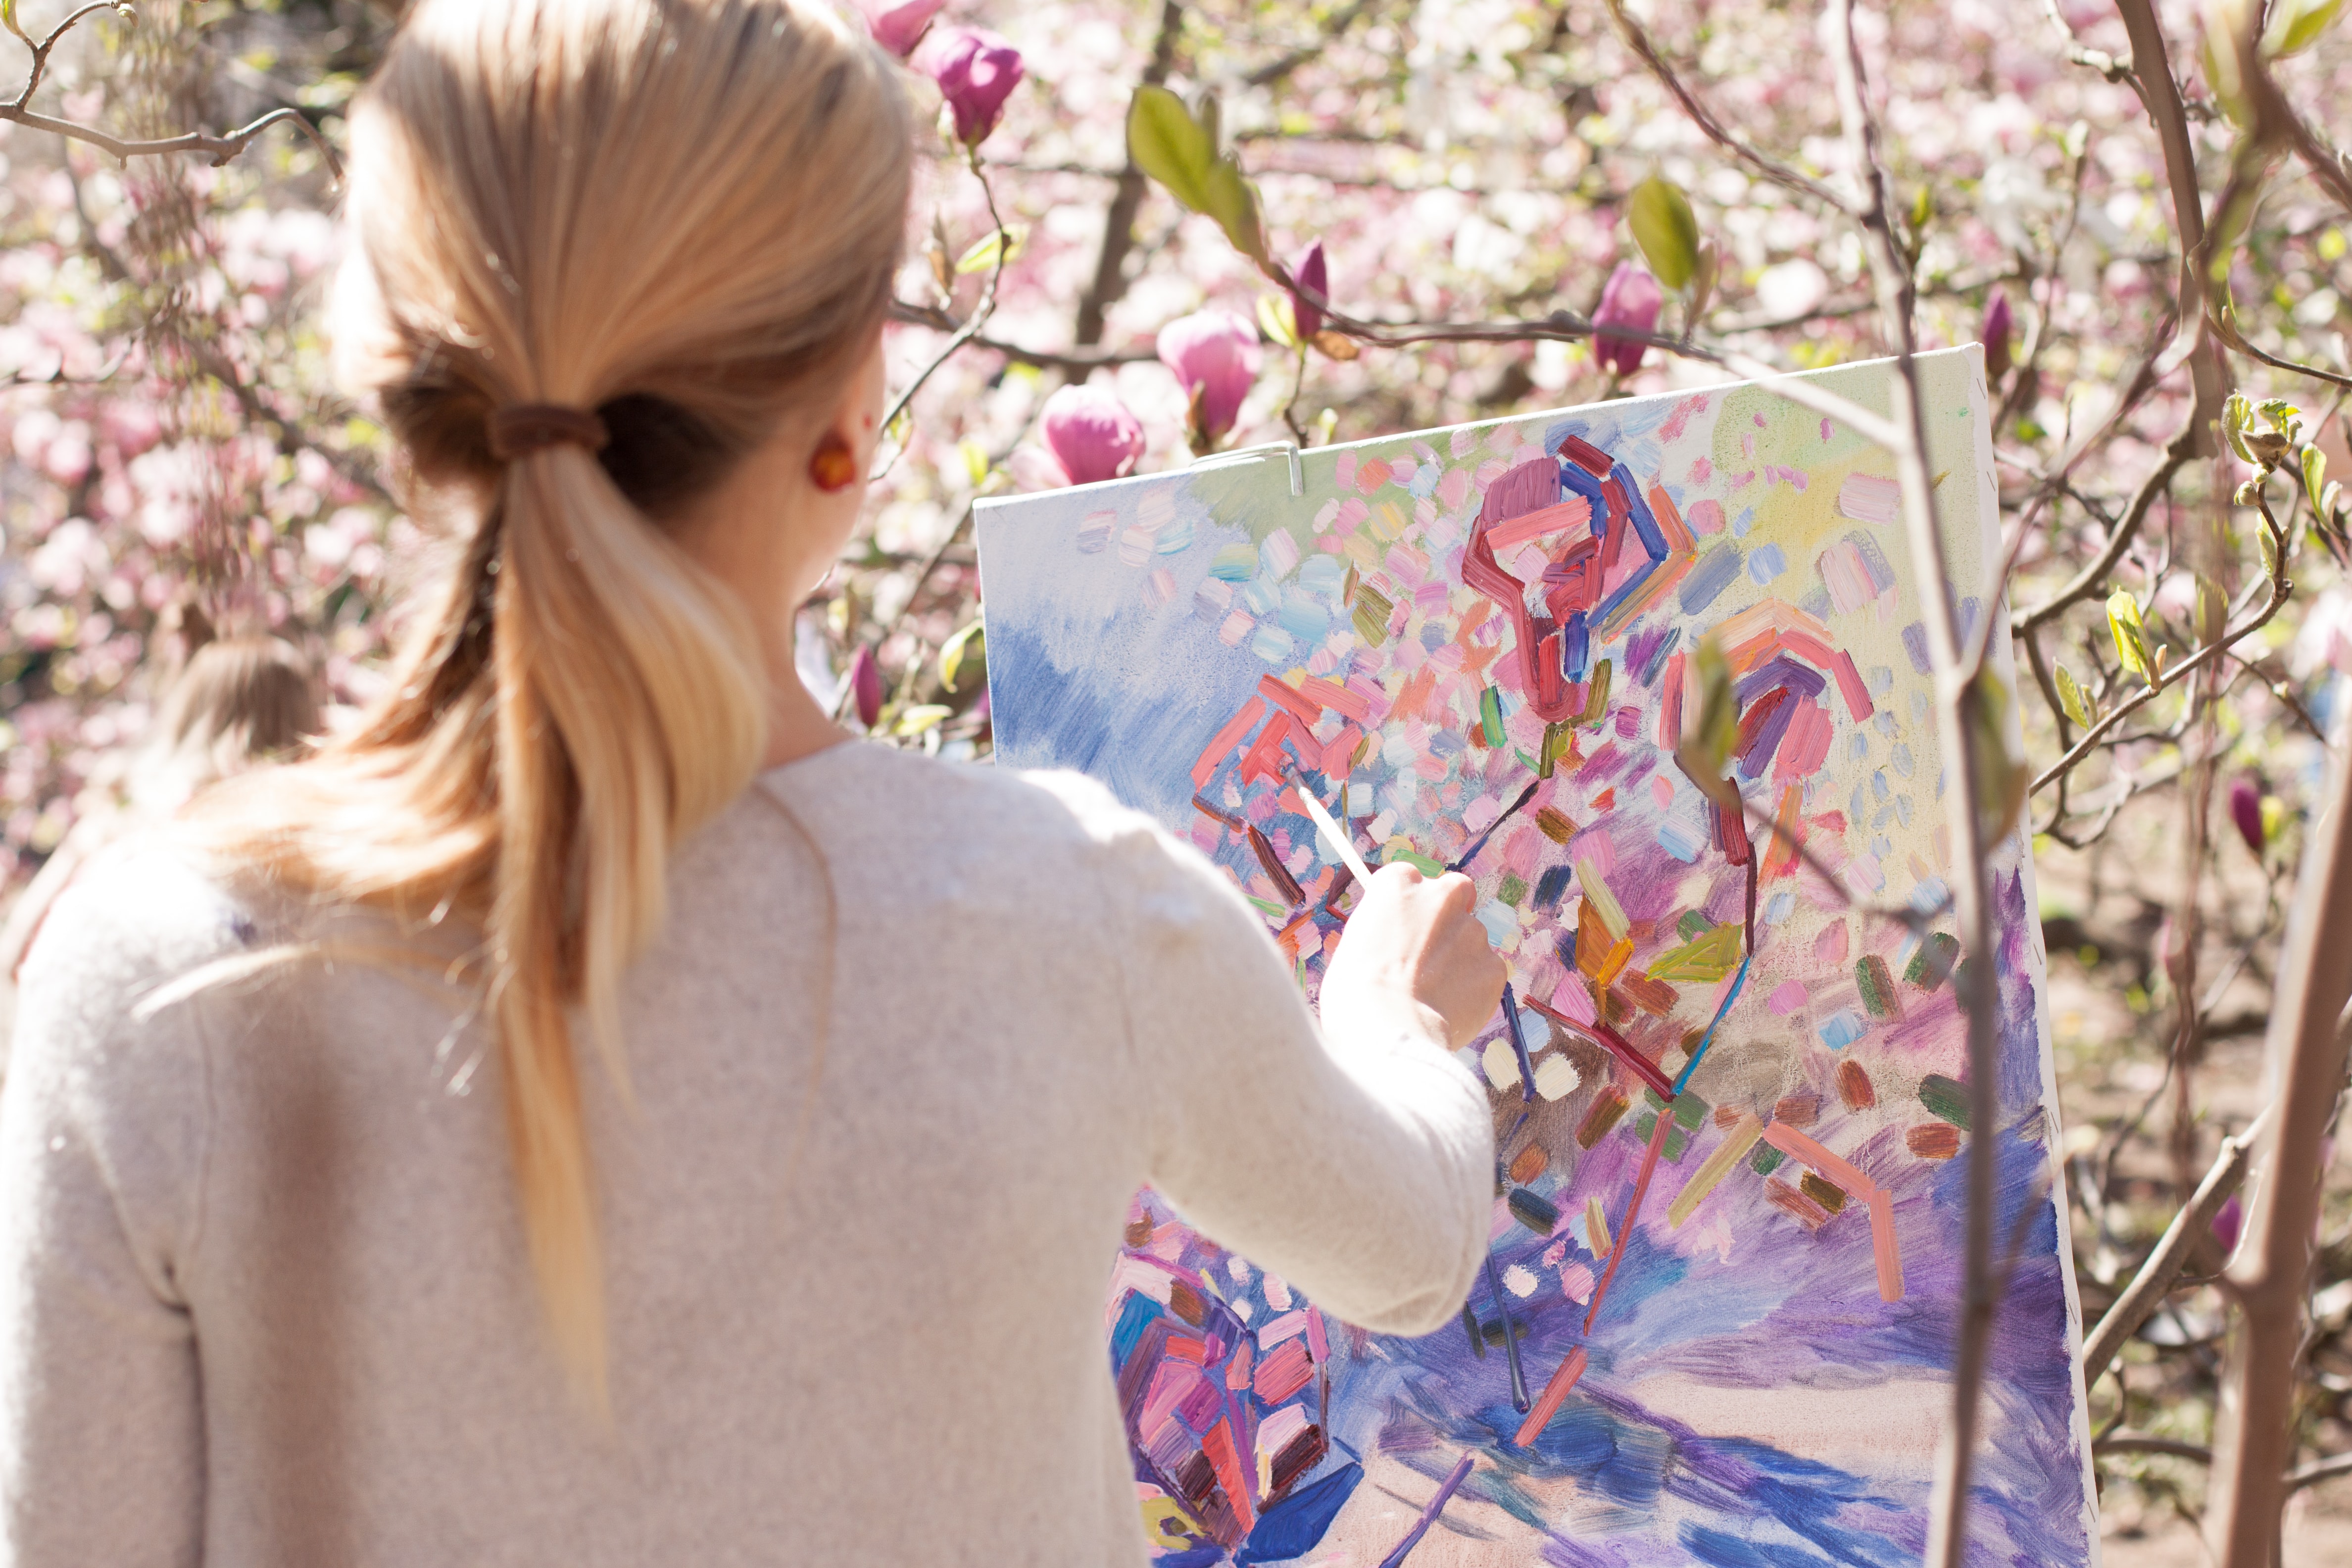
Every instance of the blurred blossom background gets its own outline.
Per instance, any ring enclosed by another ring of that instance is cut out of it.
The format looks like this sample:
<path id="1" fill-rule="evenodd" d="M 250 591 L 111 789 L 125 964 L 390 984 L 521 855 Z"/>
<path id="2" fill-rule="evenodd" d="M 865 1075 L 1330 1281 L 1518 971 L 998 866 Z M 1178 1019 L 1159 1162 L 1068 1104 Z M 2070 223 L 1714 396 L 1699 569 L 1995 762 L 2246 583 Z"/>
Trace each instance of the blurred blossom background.
<path id="1" fill-rule="evenodd" d="M 862 13 L 911 72 L 929 130 L 888 353 L 904 409 L 886 442 L 865 525 L 799 629 L 802 675 L 854 727 L 947 757 L 986 757 L 985 630 L 969 524 L 976 497 L 1185 465 L 1206 451 L 1278 440 L 1323 443 L 1729 379 L 1724 369 L 1638 338 L 1686 339 L 1784 368 L 1816 368 L 1887 352 L 1857 226 L 1712 141 L 1644 62 L 1608 5 L 1507 0 L 914 0 Z M 334 180 L 312 141 L 281 124 L 228 161 L 112 157 L 19 123 L 0 128 L 0 889 L 21 889 L 81 820 L 121 808 L 190 619 L 291 642 L 319 673 L 331 727 L 375 691 L 404 584 L 430 563 L 434 531 L 394 501 L 381 429 L 332 388 L 320 310 L 341 250 Z M 2203 683 L 2168 689 L 2032 799 L 2067 1136 L 2063 1155 L 2087 1321 L 2117 1294 L 2221 1142 L 2260 1110 L 2259 1050 L 2294 866 L 2352 673 L 2352 589 L 2343 572 L 2344 384 L 2349 363 L 2352 216 L 2297 163 L 2282 163 L 2259 187 L 2220 277 L 2248 352 L 2224 361 L 2231 389 L 2294 408 L 2269 497 L 2292 523 L 2292 598 Z M 2090 0 L 1952 0 L 1861 7 L 1855 16 L 1914 279 L 1922 347 L 1985 342 L 2017 607 L 2040 605 L 2099 554 L 2190 416 L 2189 370 L 2138 373 L 2172 339 L 2182 256 L 2158 131 L 2132 80 L 2122 11 Z M 379 0 L 151 0 L 133 21 L 93 17 L 58 47 L 36 107 L 124 135 L 233 126 L 291 107 L 331 145 L 401 8 Z M 2176 660 L 2196 647 L 2200 577 L 2233 599 L 2267 574 L 2245 507 L 2219 533 L 2200 524 L 2263 464 L 2234 445 L 2219 464 L 2175 464 L 2099 587 L 2035 627 L 2046 683 L 2022 692 L 2029 766 L 2037 778 L 2138 687 L 2106 596 L 2126 590 L 2148 640 Z M 2175 1292 L 2094 1392 L 2112 1441 L 2099 1458 L 2111 1563 L 2192 1563 L 2223 1326 L 2221 1297 L 2209 1285 Z M 1766 0 L 1649 0 L 1625 12 L 1725 127 L 1779 163 L 1839 187 L 1853 174 L 1826 74 L 1820 12 Z M 1377 344 L 1336 330 L 1129 160 L 1126 119 L 1139 84 L 1173 89 L 1257 192 L 1265 248 L 1350 319 L 1394 323 L 1540 321 L 1559 310 L 1637 338 Z M 2334 1147 L 2294 1421 L 2304 1462 L 2352 1450 L 2352 1183 Z M 2279 86 L 2325 135 L 2352 141 L 2352 37 L 2330 5 L 2297 0 L 2268 14 L 2308 34 L 2273 52 Z M 2206 198 L 2227 179 L 2238 132 L 2217 91 L 2200 6 L 2158 5 Z M 2352 1562 L 2352 1473 L 2298 1488 L 2288 1506 L 2288 1562 Z M 1689 279 L 1635 237 L 1635 194 L 1649 182 L 1679 194 L 1705 254 Z M 15 14 L 37 37 L 67 6 L 21 0 Z M 2230 1210 L 2203 1259 L 2210 1276 L 2236 1237 Z"/>

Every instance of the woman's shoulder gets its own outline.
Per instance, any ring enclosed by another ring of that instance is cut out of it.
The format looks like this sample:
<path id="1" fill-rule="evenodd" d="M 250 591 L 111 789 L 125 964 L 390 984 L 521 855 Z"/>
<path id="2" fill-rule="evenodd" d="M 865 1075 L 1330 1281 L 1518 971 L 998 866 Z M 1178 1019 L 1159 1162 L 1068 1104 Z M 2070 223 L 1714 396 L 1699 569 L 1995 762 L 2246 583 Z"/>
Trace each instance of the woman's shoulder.
<path id="1" fill-rule="evenodd" d="M 966 847 L 998 847 L 1033 855 L 1060 848 L 1076 853 L 1152 829 L 1150 817 L 1127 806 L 1100 781 L 1075 772 L 1018 770 L 983 762 L 948 761 L 877 744 L 850 742 L 763 774 L 761 783 L 788 805 L 814 805 L 829 816 L 855 816 L 881 832 L 922 837 L 934 830 L 947 832 Z"/>
<path id="2" fill-rule="evenodd" d="M 152 828 L 120 839 L 91 855 L 57 898 L 26 951 L 22 976 L 27 997 L 60 988 L 114 997 L 134 1005 L 160 985 L 253 943 L 257 927 L 251 900 L 236 895 L 166 828 Z"/>
<path id="3" fill-rule="evenodd" d="M 74 1123 L 106 1152 L 116 1180 L 135 1184 L 152 1176 L 160 1192 L 188 1169 L 202 1141 L 205 1045 L 192 994 L 220 960 L 236 958 L 249 947 L 257 927 L 250 910 L 161 830 L 142 832 L 101 849 L 79 869 L 46 916 L 25 957 L 6 1067 L 8 1098 L 33 1109 L 21 1113 Z"/>

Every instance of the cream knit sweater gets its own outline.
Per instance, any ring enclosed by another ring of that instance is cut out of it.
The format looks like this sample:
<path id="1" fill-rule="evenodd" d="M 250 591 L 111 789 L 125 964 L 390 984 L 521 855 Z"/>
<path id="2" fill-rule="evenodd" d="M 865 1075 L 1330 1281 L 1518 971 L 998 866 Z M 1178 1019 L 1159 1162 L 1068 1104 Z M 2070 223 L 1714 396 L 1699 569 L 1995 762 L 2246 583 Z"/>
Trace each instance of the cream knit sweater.
<path id="1" fill-rule="evenodd" d="M 1257 918 L 1213 868 L 1084 779 L 950 765 L 847 744 L 767 773 L 675 856 L 668 925 L 623 984 L 628 1102 L 591 1063 L 588 1114 L 606 1251 L 614 1421 L 581 1415 L 546 1344 L 511 1187 L 496 1064 L 459 996 L 406 971 L 312 963 L 183 995 L 158 989 L 203 963 L 333 921 L 349 936 L 386 934 L 352 912 L 300 920 L 236 900 L 162 847 L 114 857 L 61 900 L 32 952 L 0 1114 L 0 1563 L 111 1568 L 205 1563 L 245 1568 L 485 1568 L 496 1564 L 1135 1564 L 1145 1550 L 1104 1348 L 1106 1282 L 1131 1191 L 1147 1180 L 1208 1234 L 1280 1274 L 1339 1317 L 1386 1332 L 1431 1331 L 1459 1307 L 1484 1252 L 1494 1150 L 1484 1090 L 1444 1049 L 1433 1016 L 1397 998 L 1327 996 L 1320 1033 Z"/>

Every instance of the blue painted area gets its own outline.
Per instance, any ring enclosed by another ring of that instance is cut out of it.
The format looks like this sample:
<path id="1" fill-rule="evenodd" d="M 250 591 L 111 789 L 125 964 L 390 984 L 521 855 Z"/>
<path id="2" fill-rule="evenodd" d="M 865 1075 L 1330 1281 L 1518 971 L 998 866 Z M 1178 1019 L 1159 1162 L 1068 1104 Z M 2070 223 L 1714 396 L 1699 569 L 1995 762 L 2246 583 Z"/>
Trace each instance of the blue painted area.
<path id="1" fill-rule="evenodd" d="M 1678 1534 L 1683 1545 L 1692 1552 L 1696 1561 L 1711 1568 L 1833 1568 L 1832 1561 L 1803 1547 L 1756 1542 L 1685 1521 Z"/>
<path id="2" fill-rule="evenodd" d="M 1719 541 L 1697 560 L 1681 585 L 1678 603 L 1685 615 L 1696 615 L 1706 610 L 1739 574 L 1743 559 L 1739 547 L 1728 541 Z"/>
<path id="3" fill-rule="evenodd" d="M 1921 622 L 1914 621 L 1902 627 L 1900 636 L 1908 658 L 1916 673 L 1926 677 L 1933 672 L 1924 626 Z"/>
<path id="4" fill-rule="evenodd" d="M 1563 628 L 1562 646 L 1562 661 L 1565 679 L 1572 682 L 1580 682 L 1589 678 L 1591 660 L 1591 636 L 1586 612 L 1578 610 L 1571 612 Z"/>
<path id="5" fill-rule="evenodd" d="M 1594 610 L 1591 616 L 1596 623 L 1605 623 L 1619 605 L 1642 590 L 1658 567 L 1658 562 L 1653 560 L 1646 563 L 1627 577 L 1617 589 Z"/>
<path id="6" fill-rule="evenodd" d="M 1819 1026 L 1818 1032 L 1824 1044 L 1833 1050 L 1843 1050 L 1864 1037 L 1867 1030 L 1860 1016 L 1851 1009 L 1841 1009 L 1825 1019 Z"/>
<path id="7" fill-rule="evenodd" d="M 1660 820 L 1655 830 L 1655 838 L 1660 847 L 1678 860 L 1687 864 L 1696 863 L 1706 843 L 1705 836 L 1695 826 L 1680 817 L 1668 816 Z"/>
<path id="8" fill-rule="evenodd" d="M 1646 500 L 1642 495 L 1637 482 L 1622 463 L 1615 471 L 1626 493 L 1629 519 L 1646 552 L 1654 563 L 1664 560 L 1668 552 L 1663 533 Z"/>
<path id="9" fill-rule="evenodd" d="M 1748 557 L 1748 571 L 1751 580 L 1760 585 L 1769 584 L 1787 571 L 1786 556 L 1779 545 L 1768 543 L 1756 548 Z"/>
<path id="10" fill-rule="evenodd" d="M 1592 534 L 1598 538 L 1605 531 L 1608 502 L 1602 481 L 1575 463 L 1563 459 L 1559 465 L 1563 488 L 1589 500 L 1592 510 L 1591 524 Z"/>
<path id="11" fill-rule="evenodd" d="M 1129 1294 L 1114 1326 L 1110 1338 L 1111 1354 L 1114 1368 L 1123 1366 L 1145 1331 L 1160 1315 L 1160 1305 L 1150 1297 L 1138 1292 Z"/>
<path id="12" fill-rule="evenodd" d="M 1234 1557 L 1237 1568 L 1256 1564 L 1286 1562 L 1304 1555 L 1318 1545 L 1331 1523 L 1364 1477 L 1361 1465 L 1349 1462 L 1298 1489 L 1266 1510 Z"/>
<path id="13" fill-rule="evenodd" d="M 1672 1085 L 1675 1092 L 1680 1094 L 1706 1055 L 1719 1026 L 1742 991 L 1753 954 L 1744 955 L 1731 985 L 1717 1010 L 1706 1034 Z"/>

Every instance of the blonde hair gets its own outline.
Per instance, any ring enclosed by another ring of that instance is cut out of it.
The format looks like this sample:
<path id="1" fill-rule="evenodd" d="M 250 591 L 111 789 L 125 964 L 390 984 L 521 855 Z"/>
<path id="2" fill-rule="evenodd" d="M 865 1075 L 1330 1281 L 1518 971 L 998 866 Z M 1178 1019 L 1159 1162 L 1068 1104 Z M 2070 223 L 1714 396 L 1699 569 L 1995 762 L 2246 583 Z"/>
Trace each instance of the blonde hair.
<path id="1" fill-rule="evenodd" d="M 316 899 L 380 907 L 413 926 L 452 911 L 478 923 L 485 1014 L 494 1032 L 521 1211 L 555 1348 L 583 1393 L 602 1403 L 604 1335 L 601 1264 L 570 1008 L 625 1089 L 615 1015 L 617 977 L 662 922 L 670 848 L 745 788 L 764 751 L 765 675 L 746 612 L 663 528 L 779 430 L 819 431 L 879 327 L 902 240 L 912 156 L 911 113 L 895 66 L 844 16 L 807 0 L 424 0 L 410 16 L 353 114 L 349 196 L 359 246 L 338 299 L 338 350 L 347 373 L 375 391 L 422 498 L 454 515 L 459 550 L 362 725 L 309 761 L 211 791 L 204 815 L 212 838 L 239 864 Z M 487 434 L 496 410 L 549 404 L 596 411 L 611 436 L 601 454 L 571 443 L 499 461 Z"/>

